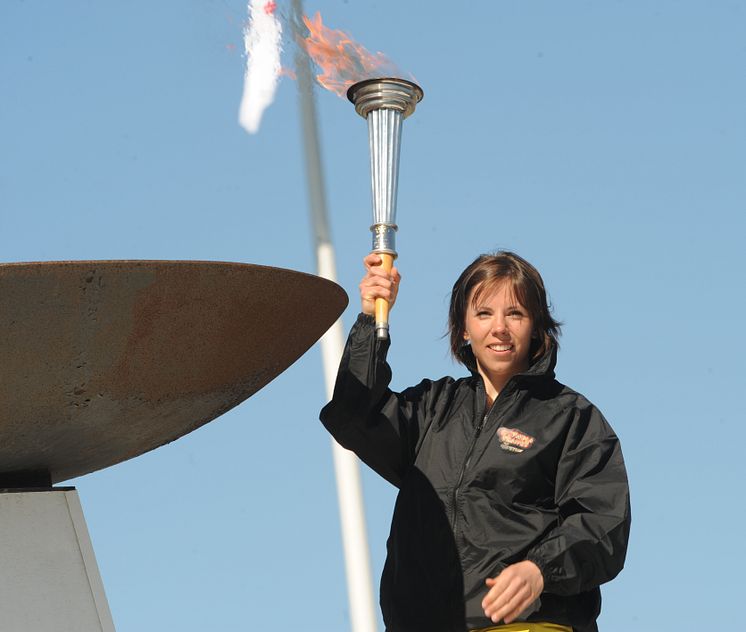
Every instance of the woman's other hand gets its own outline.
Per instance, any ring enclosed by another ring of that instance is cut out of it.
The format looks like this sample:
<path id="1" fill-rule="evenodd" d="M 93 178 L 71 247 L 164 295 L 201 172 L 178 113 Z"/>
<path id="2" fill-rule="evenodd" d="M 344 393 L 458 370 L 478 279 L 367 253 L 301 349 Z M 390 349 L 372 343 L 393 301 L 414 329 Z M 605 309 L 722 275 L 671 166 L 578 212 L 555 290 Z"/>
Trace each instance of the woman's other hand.
<path id="1" fill-rule="evenodd" d="M 506 567 L 496 578 L 487 578 L 486 583 L 489 590 L 482 602 L 482 606 L 486 616 L 496 623 L 502 620 L 507 624 L 511 623 L 539 597 L 543 589 L 544 581 L 541 571 L 536 564 L 530 561 L 523 561 Z"/>
<path id="2" fill-rule="evenodd" d="M 366 270 L 366 274 L 359 285 L 361 300 L 361 308 L 363 313 L 370 315 L 375 314 L 375 299 L 380 298 L 386 299 L 389 303 L 389 309 L 393 308 L 397 295 L 401 277 L 396 267 L 392 267 L 391 272 L 387 273 L 381 265 L 383 260 L 377 253 L 370 253 L 363 260 Z"/>

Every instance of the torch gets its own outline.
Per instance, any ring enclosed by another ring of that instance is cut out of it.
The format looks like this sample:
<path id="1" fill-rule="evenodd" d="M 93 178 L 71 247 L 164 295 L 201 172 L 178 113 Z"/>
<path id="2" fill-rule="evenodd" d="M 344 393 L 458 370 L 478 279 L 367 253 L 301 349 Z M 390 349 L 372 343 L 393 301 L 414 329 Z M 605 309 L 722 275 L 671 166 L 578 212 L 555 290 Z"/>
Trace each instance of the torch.
<path id="1" fill-rule="evenodd" d="M 416 105 L 423 97 L 423 90 L 411 81 L 395 78 L 379 78 L 361 81 L 351 86 L 346 94 L 355 107 L 356 112 L 368 121 L 371 174 L 373 223 L 370 229 L 372 233 L 372 251 L 380 255 L 384 270 L 389 273 L 397 254 L 395 245 L 396 223 L 396 209 L 402 121 L 414 112 Z M 384 299 L 380 298 L 375 300 L 375 319 L 376 335 L 378 339 L 388 339 L 388 321 L 389 303 Z"/>

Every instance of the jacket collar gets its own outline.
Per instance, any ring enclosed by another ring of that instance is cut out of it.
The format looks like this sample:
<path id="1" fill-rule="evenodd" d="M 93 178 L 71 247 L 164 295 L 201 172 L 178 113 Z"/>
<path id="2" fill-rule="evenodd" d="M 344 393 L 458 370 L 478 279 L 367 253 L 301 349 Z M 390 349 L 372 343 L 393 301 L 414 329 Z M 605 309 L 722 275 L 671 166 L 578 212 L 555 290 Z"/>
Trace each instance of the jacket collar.
<path id="1" fill-rule="evenodd" d="M 530 365 L 527 371 L 515 375 L 513 379 L 520 383 L 530 383 L 538 381 L 554 379 L 555 375 L 554 371 L 557 360 L 557 345 L 553 343 L 547 352 Z M 465 364 L 472 374 L 472 376 L 478 378 L 481 382 L 481 376 L 478 372 L 475 358 L 469 346 L 465 354 Z"/>

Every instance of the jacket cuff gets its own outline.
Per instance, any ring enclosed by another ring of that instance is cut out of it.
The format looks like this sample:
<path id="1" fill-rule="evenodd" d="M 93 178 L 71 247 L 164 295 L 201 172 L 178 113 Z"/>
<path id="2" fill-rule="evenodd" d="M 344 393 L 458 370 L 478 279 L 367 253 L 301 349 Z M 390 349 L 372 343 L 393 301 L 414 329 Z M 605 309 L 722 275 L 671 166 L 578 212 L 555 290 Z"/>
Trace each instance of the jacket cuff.
<path id="1" fill-rule="evenodd" d="M 562 568 L 547 562 L 539 556 L 533 553 L 529 553 L 525 559 L 534 563 L 539 569 L 543 577 L 544 583 L 544 592 L 552 585 L 551 584 L 563 578 L 564 572 Z"/>
<path id="2" fill-rule="evenodd" d="M 363 327 L 367 326 L 374 327 L 375 323 L 375 316 L 366 314 L 362 312 L 358 314 L 355 324 L 357 326 Z"/>

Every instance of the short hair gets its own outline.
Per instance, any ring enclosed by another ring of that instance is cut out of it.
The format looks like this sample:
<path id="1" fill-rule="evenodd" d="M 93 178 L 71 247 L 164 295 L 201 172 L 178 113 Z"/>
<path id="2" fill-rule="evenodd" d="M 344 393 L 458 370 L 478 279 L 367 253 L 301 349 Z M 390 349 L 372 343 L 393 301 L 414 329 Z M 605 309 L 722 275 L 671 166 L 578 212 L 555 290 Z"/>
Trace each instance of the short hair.
<path id="1" fill-rule="evenodd" d="M 533 363 L 553 347 L 559 347 L 558 339 L 561 332 L 561 323 L 552 317 L 543 280 L 537 269 L 527 261 L 513 252 L 502 250 L 491 254 L 480 255 L 463 271 L 453 286 L 450 302 L 448 324 L 451 352 L 456 360 L 467 366 L 474 361 L 471 350 L 464 340 L 466 315 L 470 296 L 476 288 L 471 302 L 476 303 L 480 297 L 495 290 L 504 282 L 509 282 L 515 298 L 528 312 L 533 321 L 534 329 L 528 360 Z"/>

